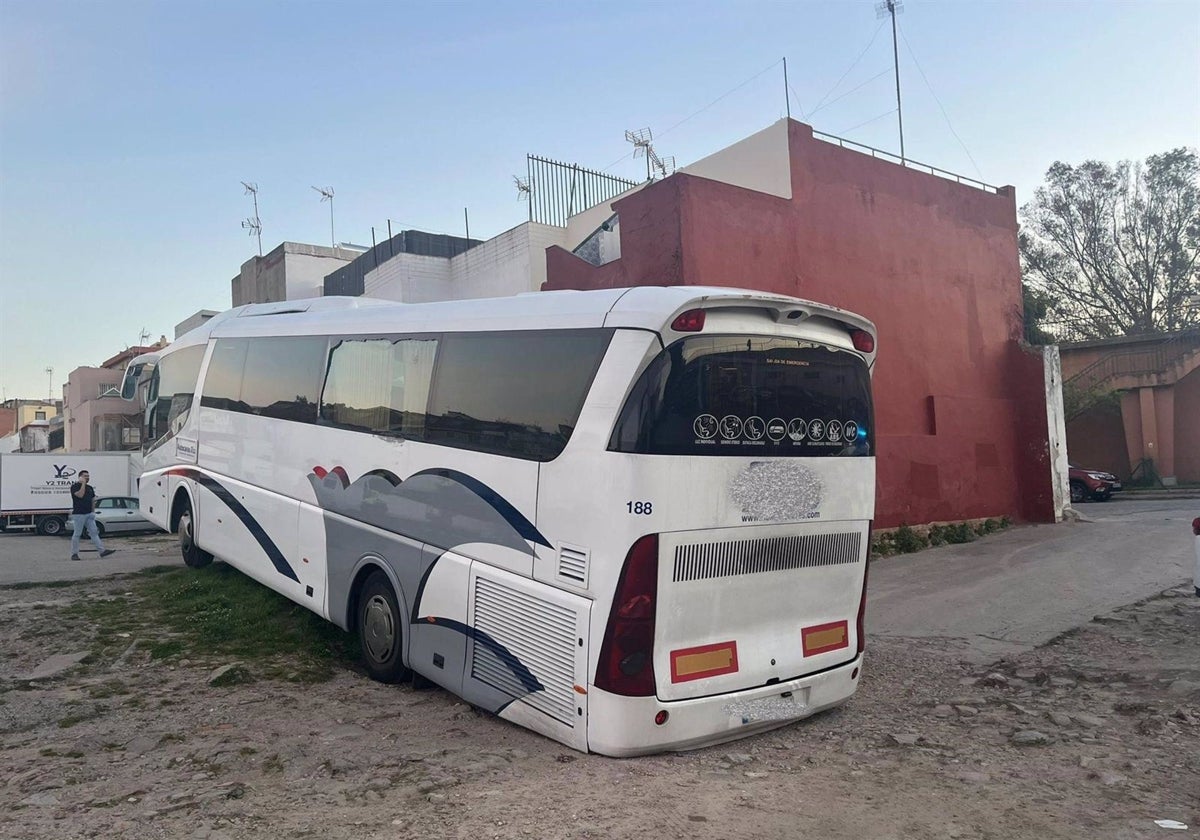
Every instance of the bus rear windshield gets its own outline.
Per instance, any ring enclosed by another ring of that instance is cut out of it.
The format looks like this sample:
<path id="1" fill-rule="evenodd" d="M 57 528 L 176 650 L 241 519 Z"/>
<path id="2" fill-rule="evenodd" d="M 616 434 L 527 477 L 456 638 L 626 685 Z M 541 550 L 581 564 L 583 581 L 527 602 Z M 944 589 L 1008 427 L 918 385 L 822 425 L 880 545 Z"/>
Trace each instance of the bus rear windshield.
<path id="1" fill-rule="evenodd" d="M 817 343 L 788 338 L 752 336 L 699 336 L 682 339 L 663 350 L 641 376 L 625 404 L 610 442 L 610 451 L 646 454 L 796 457 L 869 456 L 873 451 L 873 421 L 869 372 L 862 357 Z"/>

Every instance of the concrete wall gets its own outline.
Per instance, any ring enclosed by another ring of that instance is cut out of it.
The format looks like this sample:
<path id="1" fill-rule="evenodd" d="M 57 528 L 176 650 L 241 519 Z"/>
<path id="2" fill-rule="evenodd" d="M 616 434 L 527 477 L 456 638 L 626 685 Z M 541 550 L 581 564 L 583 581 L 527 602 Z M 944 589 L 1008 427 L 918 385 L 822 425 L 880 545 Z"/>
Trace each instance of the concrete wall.
<path id="1" fill-rule="evenodd" d="M 1175 462 L 1176 476 L 1180 481 L 1200 483 L 1200 367 L 1177 382 L 1175 386 L 1174 408 L 1175 412 Z"/>
<path id="2" fill-rule="evenodd" d="M 791 200 L 781 197 L 785 187 L 758 191 L 680 173 L 615 202 L 621 221 L 621 259 L 596 268 L 559 247 L 549 249 L 547 289 L 679 284 L 733 286 L 785 293 L 834 304 L 872 318 L 880 330 L 875 380 L 878 463 L 878 526 L 1006 515 L 1033 521 L 1054 521 L 1055 511 L 1042 354 L 1020 346 L 1023 329 L 1015 197 L 1010 187 L 993 194 L 819 141 L 805 124 L 789 122 Z"/>
<path id="3" fill-rule="evenodd" d="M 261 303 L 321 296 L 324 277 L 356 257 L 360 252 L 284 241 L 264 257 L 256 256 L 242 264 L 240 273 L 231 280 L 232 307 L 250 303 Z"/>
<path id="4" fill-rule="evenodd" d="M 1062 520 L 1064 509 L 1070 505 L 1069 484 L 1069 468 L 1060 353 L 1056 346 L 1043 347 L 1043 379 L 1046 392 L 1048 443 L 1051 471 L 1051 485 L 1056 522 Z"/>
<path id="5" fill-rule="evenodd" d="M 1113 473 L 1126 482 L 1130 477 L 1130 465 L 1127 454 L 1124 427 L 1119 399 L 1103 401 L 1078 417 L 1072 419 L 1066 425 L 1067 443 L 1070 463 L 1083 468 L 1101 470 Z"/>
<path id="6" fill-rule="evenodd" d="M 792 198 L 791 159 L 789 154 L 788 119 L 782 119 L 771 126 L 732 145 L 679 170 L 684 173 L 788 199 Z"/>
<path id="7" fill-rule="evenodd" d="M 197 327 L 202 325 L 218 313 L 214 310 L 206 310 L 198 311 L 174 327 L 174 339 L 178 339 L 184 334 Z"/>
<path id="8" fill-rule="evenodd" d="M 449 259 L 404 253 L 399 253 L 364 276 L 364 296 L 411 303 L 450 299 L 450 272 Z"/>
<path id="9" fill-rule="evenodd" d="M 524 223 L 449 259 L 404 253 L 399 253 L 364 275 L 365 296 L 407 302 L 423 302 L 505 296 L 539 290 L 546 279 L 546 247 L 564 242 L 564 228 L 534 223 Z"/>
<path id="10" fill-rule="evenodd" d="M 23 427 L 19 434 L 21 452 L 31 453 L 38 452 L 47 452 L 49 448 L 49 426 L 48 421 L 37 421 Z"/>

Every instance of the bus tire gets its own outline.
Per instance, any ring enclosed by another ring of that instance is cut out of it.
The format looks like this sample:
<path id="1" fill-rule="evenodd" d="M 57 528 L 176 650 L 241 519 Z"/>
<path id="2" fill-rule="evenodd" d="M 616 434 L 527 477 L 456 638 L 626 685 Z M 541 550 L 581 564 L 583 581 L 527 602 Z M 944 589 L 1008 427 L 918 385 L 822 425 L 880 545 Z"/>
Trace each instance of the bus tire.
<path id="1" fill-rule="evenodd" d="M 36 531 L 39 535 L 48 536 L 56 536 L 64 532 L 65 528 L 65 520 L 57 516 L 49 516 L 38 519 L 36 526 Z"/>
<path id="2" fill-rule="evenodd" d="M 179 541 L 182 558 L 185 564 L 191 568 L 202 568 L 210 564 L 213 559 L 213 555 L 203 550 L 196 544 L 192 511 L 190 501 L 185 498 L 183 502 L 183 509 L 180 516 L 178 527 Z"/>
<path id="3" fill-rule="evenodd" d="M 386 574 L 378 569 L 374 569 L 365 580 L 356 602 L 355 628 L 358 634 L 362 656 L 369 676 L 376 681 L 386 683 L 398 683 L 409 678 L 412 674 L 403 662 L 402 616 L 395 593 Z"/>

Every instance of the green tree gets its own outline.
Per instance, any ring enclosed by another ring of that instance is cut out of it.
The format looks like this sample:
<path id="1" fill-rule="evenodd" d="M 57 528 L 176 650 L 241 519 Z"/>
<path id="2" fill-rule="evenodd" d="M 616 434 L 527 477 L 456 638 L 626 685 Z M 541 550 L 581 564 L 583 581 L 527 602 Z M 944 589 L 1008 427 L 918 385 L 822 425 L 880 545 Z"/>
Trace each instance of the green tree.
<path id="1" fill-rule="evenodd" d="M 1079 338 L 1095 338 L 1173 331 L 1198 323 L 1197 310 L 1188 300 L 1199 293 L 1198 258 L 1200 254 L 1200 163 L 1195 150 L 1182 148 L 1148 157 L 1144 163 L 1123 161 L 1115 165 L 1090 160 L 1076 166 L 1056 161 L 1047 172 L 1046 182 L 1021 209 L 1023 226 L 1018 239 L 1026 286 L 1050 308 L 1050 317 L 1071 322 Z"/>

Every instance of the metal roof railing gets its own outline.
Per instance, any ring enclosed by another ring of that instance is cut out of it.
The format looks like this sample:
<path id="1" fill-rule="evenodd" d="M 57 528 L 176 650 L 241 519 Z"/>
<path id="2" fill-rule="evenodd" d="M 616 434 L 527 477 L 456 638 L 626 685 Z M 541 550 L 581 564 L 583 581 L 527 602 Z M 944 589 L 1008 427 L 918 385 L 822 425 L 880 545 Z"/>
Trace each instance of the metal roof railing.
<path id="1" fill-rule="evenodd" d="M 965 176 L 908 158 L 902 158 L 896 154 L 814 129 L 812 134 L 815 138 L 857 151 L 868 153 L 873 157 L 880 158 L 896 163 L 908 168 L 917 170 L 994 194 L 999 194 L 999 188 L 976 179 Z"/>

